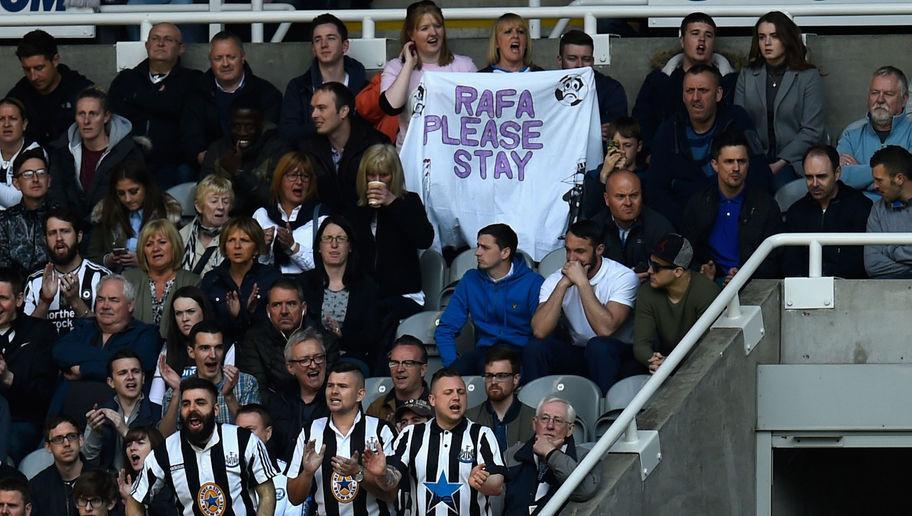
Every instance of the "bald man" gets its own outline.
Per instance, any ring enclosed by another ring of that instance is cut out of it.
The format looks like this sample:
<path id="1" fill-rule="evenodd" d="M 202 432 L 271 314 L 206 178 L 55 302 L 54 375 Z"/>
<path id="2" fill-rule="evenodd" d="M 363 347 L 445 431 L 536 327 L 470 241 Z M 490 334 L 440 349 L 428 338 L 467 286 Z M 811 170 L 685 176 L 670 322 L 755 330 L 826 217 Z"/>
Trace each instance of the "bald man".
<path id="1" fill-rule="evenodd" d="M 652 249 L 664 235 L 675 230 L 670 222 L 663 216 L 643 203 L 642 188 L 641 182 L 635 173 L 625 170 L 611 172 L 606 179 L 604 196 L 605 208 L 592 219 L 603 226 L 605 237 L 605 249 L 603 256 L 623 264 L 636 272 L 641 282 L 648 278 L 648 259 Z"/>

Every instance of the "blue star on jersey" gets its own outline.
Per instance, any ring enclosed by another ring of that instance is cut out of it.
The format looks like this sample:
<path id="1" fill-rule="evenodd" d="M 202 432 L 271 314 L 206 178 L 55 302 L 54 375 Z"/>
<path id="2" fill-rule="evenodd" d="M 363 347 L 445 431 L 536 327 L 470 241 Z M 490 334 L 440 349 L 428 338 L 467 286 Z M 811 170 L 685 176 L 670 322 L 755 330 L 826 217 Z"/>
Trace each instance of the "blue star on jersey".
<path id="1" fill-rule="evenodd" d="M 454 483 L 449 483 L 444 473 L 441 472 L 437 481 L 433 483 L 425 481 L 423 485 L 433 494 L 432 498 L 428 504 L 428 511 L 434 511 L 439 504 L 443 503 L 446 507 L 454 512 L 458 513 L 454 497 L 454 494 L 458 492 L 462 485 L 460 482 Z"/>

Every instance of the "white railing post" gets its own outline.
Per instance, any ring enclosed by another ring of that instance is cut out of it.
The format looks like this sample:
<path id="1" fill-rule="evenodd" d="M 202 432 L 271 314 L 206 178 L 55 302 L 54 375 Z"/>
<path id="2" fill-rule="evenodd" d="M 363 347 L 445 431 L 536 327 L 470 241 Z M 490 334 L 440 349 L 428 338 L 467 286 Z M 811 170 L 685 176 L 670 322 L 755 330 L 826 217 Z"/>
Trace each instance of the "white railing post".
<path id="1" fill-rule="evenodd" d="M 632 443 L 639 441 L 638 430 L 635 418 L 630 421 L 624 434 L 623 439 L 625 442 Z"/>
<path id="2" fill-rule="evenodd" d="M 584 16 L 584 32 L 591 36 L 595 36 L 597 33 L 597 18 L 591 12 L 587 12 Z"/>
<path id="3" fill-rule="evenodd" d="M 209 11 L 213 13 L 217 13 L 221 12 L 222 8 L 222 0 L 209 0 Z M 223 24 L 217 23 L 209 23 L 209 40 L 219 32 L 223 29 Z"/>
<path id="4" fill-rule="evenodd" d="M 808 277 L 813 278 L 818 278 L 822 276 L 822 245 L 819 240 L 814 239 L 809 242 L 809 273 Z"/>
<path id="5" fill-rule="evenodd" d="M 375 22 L 370 16 L 365 16 L 362 21 L 362 39 L 372 39 L 376 37 L 376 33 Z"/>
<path id="6" fill-rule="evenodd" d="M 725 317 L 729 319 L 737 319 L 741 317 L 742 313 L 739 297 L 737 292 L 731 299 L 727 305 L 727 308 L 725 313 Z"/>
<path id="7" fill-rule="evenodd" d="M 529 29 L 530 33 L 529 35 L 530 39 L 539 39 L 541 36 L 541 20 L 537 18 L 533 18 L 528 20 Z M 529 0 L 529 7 L 541 7 L 541 0 Z"/>
<path id="8" fill-rule="evenodd" d="M 147 16 L 140 24 L 140 41 L 143 42 L 147 41 L 153 25 L 151 19 Z"/>
<path id="9" fill-rule="evenodd" d="M 264 40 L 264 23 L 253 23 L 251 26 L 251 43 L 262 43 Z M 264 0 L 251 0 L 251 10 L 254 12 L 263 11 Z"/>

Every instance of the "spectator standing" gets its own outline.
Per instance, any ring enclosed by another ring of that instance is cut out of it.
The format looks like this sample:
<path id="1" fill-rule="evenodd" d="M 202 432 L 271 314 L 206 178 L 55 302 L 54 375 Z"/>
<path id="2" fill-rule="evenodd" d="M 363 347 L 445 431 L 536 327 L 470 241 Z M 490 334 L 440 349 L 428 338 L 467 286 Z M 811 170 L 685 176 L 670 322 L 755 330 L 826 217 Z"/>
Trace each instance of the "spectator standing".
<path id="1" fill-rule="evenodd" d="M 345 55 L 349 49 L 348 29 L 344 23 L 332 14 L 325 13 L 315 17 L 311 23 L 311 47 L 313 54 L 311 65 L 305 73 L 290 80 L 284 93 L 279 129 L 280 135 L 289 142 L 296 143 L 317 133 L 311 114 L 313 109 L 311 101 L 315 91 L 323 84 L 333 82 L 344 84 L 354 95 L 362 90 L 367 83 L 365 67 L 359 61 Z"/>
<path id="2" fill-rule="evenodd" d="M 18 155 L 24 151 L 40 147 L 37 142 L 25 137 L 25 130 L 28 125 L 28 121 L 24 104 L 18 99 L 10 97 L 0 99 L 0 141 L 0 208 L 7 209 L 17 204 L 21 199 L 22 195 L 13 183 L 14 170 L 13 165 Z"/>
<path id="3" fill-rule="evenodd" d="M 874 153 L 870 161 L 875 189 L 882 197 L 872 207 L 867 223 L 867 233 L 907 232 L 912 231 L 912 217 L 910 209 L 912 198 L 912 156 L 908 150 L 898 146 L 890 145 Z M 865 246 L 864 253 L 865 268 L 870 278 L 912 278 L 912 245 L 879 245 L 877 246 Z"/>
<path id="4" fill-rule="evenodd" d="M 528 24 L 522 17 L 514 13 L 507 13 L 497 18 L 490 34 L 487 53 L 487 66 L 478 72 L 490 73 L 494 72 L 503 73 L 538 71 L 544 70 L 532 62 L 532 42 L 528 36 L 529 29 Z"/>
<path id="5" fill-rule="evenodd" d="M 64 134 L 72 122 L 78 94 L 93 84 L 90 80 L 61 63 L 55 38 L 43 30 L 38 29 L 25 34 L 19 42 L 16 51 L 16 55 L 22 67 L 24 75 L 6 95 L 18 99 L 24 104 L 29 120 L 26 136 L 45 147 Z"/>

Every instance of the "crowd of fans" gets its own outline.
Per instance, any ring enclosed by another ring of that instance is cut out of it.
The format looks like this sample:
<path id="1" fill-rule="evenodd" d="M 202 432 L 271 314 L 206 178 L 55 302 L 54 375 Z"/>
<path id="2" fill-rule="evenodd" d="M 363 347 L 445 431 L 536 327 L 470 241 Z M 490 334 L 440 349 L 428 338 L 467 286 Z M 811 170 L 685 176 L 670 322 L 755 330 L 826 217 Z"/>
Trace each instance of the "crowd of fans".
<path id="1" fill-rule="evenodd" d="M 822 75 L 807 59 L 799 28 L 784 13 L 770 12 L 755 24 L 747 67 L 739 71 L 714 50 L 716 24 L 705 13 L 690 14 L 681 24 L 681 48 L 646 77 L 629 117 L 625 91 L 616 79 L 594 72 L 606 159 L 585 175 L 581 217 L 566 230 L 564 266 L 542 278 L 522 257 L 514 229 L 496 221 L 478 231 L 475 268 L 464 274 L 440 317 L 434 340 L 445 368 L 432 372 L 425 343 L 409 334 L 396 338 L 398 324 L 430 304 L 422 287 L 418 254 L 434 242 L 434 229 L 418 194 L 408 191 L 397 152 L 412 117 L 408 100 L 425 71 L 520 73 L 536 71 L 526 20 L 507 13 L 494 24 L 484 68 L 449 49 L 441 9 L 428 0 L 409 5 L 402 32 L 402 51 L 373 78 L 350 56 L 347 27 L 330 13 L 313 19 L 311 68 L 288 83 L 285 94 L 253 72 L 239 37 L 225 31 L 212 38 L 207 72 L 184 68 L 181 30 L 165 22 L 151 27 L 143 63 L 119 73 L 106 93 L 61 62 L 54 38 L 39 29 L 23 36 L 16 53 L 26 76 L 0 101 L 0 504 L 4 514 L 198 514 L 310 514 L 421 514 L 438 510 L 467 514 L 535 514 L 585 454 L 574 442 L 575 409 L 565 400 L 546 396 L 534 410 L 518 401 L 518 388 L 550 374 L 582 374 L 605 392 L 625 376 L 653 373 L 764 238 L 781 231 L 885 232 L 912 229 L 912 123 L 905 109 L 909 87 L 904 72 L 887 65 L 874 71 L 868 96 L 869 115 L 845 128 L 835 148 L 828 145 Z M 823 251 L 823 274 L 849 278 L 912 277 L 909 246 L 832 247 Z M 754 277 L 776 278 L 807 273 L 807 250 L 792 248 L 767 258 Z M 593 66 L 593 39 L 574 29 L 561 38 L 558 64 L 563 68 Z M 54 462 L 26 483 L 12 467 L 43 446 Z M 363 408 L 365 377 L 390 376 L 393 390 Z M 194 181 L 193 220 L 183 219 L 181 205 L 167 190 Z M 469 410 L 465 375 L 483 375 L 487 400 Z M 595 470 L 574 490 L 571 500 L 586 500 L 599 488 Z M 474 325 L 475 347 L 458 354 L 456 340 L 466 324 Z"/>

